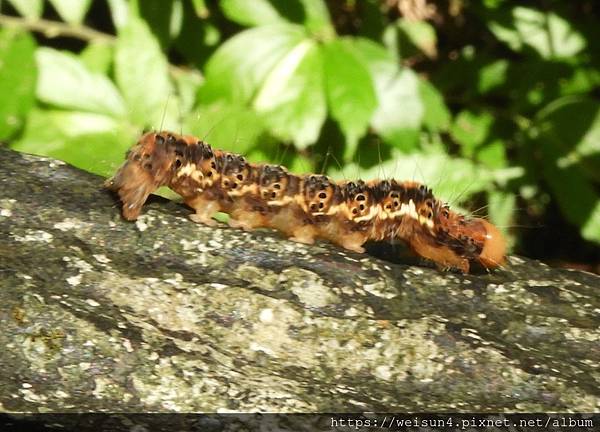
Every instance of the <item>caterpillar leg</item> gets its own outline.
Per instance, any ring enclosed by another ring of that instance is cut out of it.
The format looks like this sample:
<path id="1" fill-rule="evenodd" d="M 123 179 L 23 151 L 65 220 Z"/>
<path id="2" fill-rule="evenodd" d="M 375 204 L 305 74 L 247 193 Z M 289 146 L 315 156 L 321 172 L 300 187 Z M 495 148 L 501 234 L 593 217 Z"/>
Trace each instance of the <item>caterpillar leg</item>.
<path id="1" fill-rule="evenodd" d="M 250 231 L 265 225 L 259 221 L 258 221 L 251 217 L 247 219 L 241 219 L 233 218 L 230 214 L 230 218 L 228 222 L 228 225 L 233 228 L 240 229 L 247 231 Z"/>
<path id="2" fill-rule="evenodd" d="M 228 226 L 232 228 L 241 229 L 247 231 L 254 230 L 255 226 L 247 221 L 243 220 L 234 219 L 230 217 L 229 221 L 228 222 Z"/>
<path id="3" fill-rule="evenodd" d="M 199 196 L 185 201 L 187 205 L 194 209 L 197 213 L 190 214 L 189 217 L 193 222 L 213 227 L 217 225 L 217 221 L 213 219 L 213 216 L 221 209 L 218 201 L 208 200 L 201 196 Z"/>
<path id="4" fill-rule="evenodd" d="M 259 211 L 254 211 L 253 209 L 246 206 L 235 207 L 235 206 L 229 213 L 229 220 L 228 225 L 233 228 L 242 229 L 248 231 L 258 228 L 268 226 L 265 220 L 265 216 Z"/>
<path id="5" fill-rule="evenodd" d="M 445 270 L 449 268 L 457 268 L 464 273 L 468 273 L 470 267 L 468 259 L 460 257 L 451 250 L 444 246 L 430 244 L 420 239 L 416 234 L 410 242 L 410 246 L 415 253 L 422 257 L 433 261 L 440 269 Z"/>
<path id="6" fill-rule="evenodd" d="M 194 222 L 200 224 L 206 225 L 207 226 L 214 227 L 217 225 L 217 221 L 211 218 L 213 217 L 204 214 L 198 213 L 194 213 L 189 215 L 189 219 Z"/>
<path id="7" fill-rule="evenodd" d="M 293 230 L 292 233 L 293 235 L 288 239 L 297 242 L 307 244 L 314 244 L 317 233 L 313 225 L 309 225 L 307 224 Z"/>
<path id="8" fill-rule="evenodd" d="M 361 246 L 366 242 L 363 234 L 356 233 L 342 239 L 340 245 L 344 248 L 361 254 L 365 252 L 365 248 Z"/>
<path id="9" fill-rule="evenodd" d="M 324 238 L 337 245 L 349 250 L 359 253 L 364 253 L 365 249 L 361 246 L 368 240 L 369 236 L 368 232 L 356 230 L 354 224 L 349 224 L 345 221 L 341 223 L 335 218 L 327 223 L 317 225 L 319 232 L 318 236 Z"/>

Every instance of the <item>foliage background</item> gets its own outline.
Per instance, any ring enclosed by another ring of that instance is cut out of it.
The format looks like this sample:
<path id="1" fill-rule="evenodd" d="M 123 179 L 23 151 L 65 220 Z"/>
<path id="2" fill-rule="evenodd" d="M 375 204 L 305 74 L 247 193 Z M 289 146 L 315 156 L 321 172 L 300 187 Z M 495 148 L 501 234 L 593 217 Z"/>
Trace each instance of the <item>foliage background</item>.
<path id="1" fill-rule="evenodd" d="M 17 150 L 56 157 L 106 177 L 121 163 L 125 151 L 145 128 L 167 129 L 205 137 L 213 146 L 245 154 L 250 160 L 283 163 L 295 172 L 325 172 L 336 177 L 392 177 L 427 182 L 441 198 L 486 215 L 506 231 L 518 252 L 539 258 L 586 262 L 592 270 L 600 260 L 600 115 L 599 111 L 600 47 L 599 5 L 594 1 L 541 0 L 524 2 L 504 0 L 250 0 L 0 0 L 0 139 Z"/>

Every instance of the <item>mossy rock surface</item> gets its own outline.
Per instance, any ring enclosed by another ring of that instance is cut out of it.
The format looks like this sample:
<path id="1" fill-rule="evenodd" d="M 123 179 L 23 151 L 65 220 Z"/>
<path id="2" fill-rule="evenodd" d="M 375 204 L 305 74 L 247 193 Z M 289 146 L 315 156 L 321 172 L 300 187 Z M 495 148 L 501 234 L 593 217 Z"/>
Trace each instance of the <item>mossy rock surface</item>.
<path id="1" fill-rule="evenodd" d="M 311 246 L 293 243 L 270 231 L 242 232 L 225 227 L 209 228 L 190 223 L 185 207 L 156 197 L 146 206 L 140 219 L 133 223 L 122 220 L 116 198 L 102 188 L 102 179 L 57 161 L 0 149 L 0 347 L 0 410 L 44 412 L 89 411 L 241 412 L 486 411 L 575 411 L 596 412 L 600 410 L 600 277 L 586 273 L 554 269 L 535 261 L 512 256 L 507 267 L 490 273 L 461 275 L 354 254 L 323 243 Z"/>

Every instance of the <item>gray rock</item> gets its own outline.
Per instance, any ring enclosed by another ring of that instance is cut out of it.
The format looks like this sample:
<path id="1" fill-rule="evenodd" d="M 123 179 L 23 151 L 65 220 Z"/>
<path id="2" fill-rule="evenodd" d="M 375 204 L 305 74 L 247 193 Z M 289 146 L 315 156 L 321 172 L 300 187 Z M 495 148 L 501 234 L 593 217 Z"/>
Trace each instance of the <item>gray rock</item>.
<path id="1" fill-rule="evenodd" d="M 121 219 L 116 198 L 102 188 L 102 179 L 57 161 L 0 149 L 0 347 L 0 410 L 45 412 L 86 411 L 277 411 L 296 412 L 325 411 L 600 411 L 600 277 L 591 274 L 557 269 L 519 257 L 511 257 L 506 267 L 488 274 L 458 275 L 351 253 L 321 242 L 312 247 L 291 242 L 270 231 L 241 232 L 224 227 L 212 228 L 191 224 L 185 207 L 156 197 L 134 224 Z"/>

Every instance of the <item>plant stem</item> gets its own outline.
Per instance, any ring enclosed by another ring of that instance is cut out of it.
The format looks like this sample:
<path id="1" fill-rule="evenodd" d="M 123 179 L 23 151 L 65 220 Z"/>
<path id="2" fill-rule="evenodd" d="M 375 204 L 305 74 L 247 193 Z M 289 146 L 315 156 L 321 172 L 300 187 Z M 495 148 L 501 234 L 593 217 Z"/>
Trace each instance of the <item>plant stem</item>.
<path id="1" fill-rule="evenodd" d="M 106 33 L 101 32 L 89 27 L 81 25 L 73 25 L 61 22 L 42 19 L 37 19 L 33 20 L 25 18 L 11 16 L 0 14 L 0 26 L 23 28 L 30 31 L 41 33 L 48 38 L 63 37 L 70 37 L 90 42 L 99 42 L 113 45 L 116 41 L 116 36 Z M 174 76 L 180 75 L 186 70 L 169 63 L 169 71 Z"/>
<path id="2" fill-rule="evenodd" d="M 36 19 L 34 20 L 0 14 L 0 26 L 13 27 L 18 27 L 40 33 L 49 38 L 62 37 L 70 37 L 87 41 L 88 42 L 102 42 L 112 44 L 115 42 L 116 38 L 112 35 L 98 31 L 86 26 L 78 25 L 73 25 L 60 22 L 42 19 Z"/>

